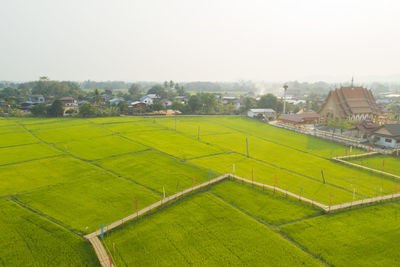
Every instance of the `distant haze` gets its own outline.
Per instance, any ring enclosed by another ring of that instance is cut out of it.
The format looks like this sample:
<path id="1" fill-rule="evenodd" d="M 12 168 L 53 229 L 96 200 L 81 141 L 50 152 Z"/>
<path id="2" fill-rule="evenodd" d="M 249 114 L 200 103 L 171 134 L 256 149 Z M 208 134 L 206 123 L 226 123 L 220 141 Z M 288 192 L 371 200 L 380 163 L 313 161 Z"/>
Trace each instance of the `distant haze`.
<path id="1" fill-rule="evenodd" d="M 65 80 L 137 80 L 216 81 L 253 80 L 266 81 L 299 80 L 313 81 L 318 80 L 335 81 L 350 80 L 352 76 L 364 81 L 377 80 L 400 81 L 400 1 L 310 0 L 248 1 L 218 0 L 209 1 L 175 0 L 106 0 L 0 0 L 0 80 L 36 80 L 40 76 L 48 76 L 52 79 Z"/>

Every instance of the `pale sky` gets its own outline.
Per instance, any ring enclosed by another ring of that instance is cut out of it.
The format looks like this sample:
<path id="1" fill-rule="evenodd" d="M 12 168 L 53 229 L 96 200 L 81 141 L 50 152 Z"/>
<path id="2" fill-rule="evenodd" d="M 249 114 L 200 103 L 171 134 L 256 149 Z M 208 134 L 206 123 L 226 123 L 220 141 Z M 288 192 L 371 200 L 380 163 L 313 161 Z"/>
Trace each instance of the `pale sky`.
<path id="1" fill-rule="evenodd" d="M 239 79 L 265 81 L 329 79 L 333 80 L 350 79 L 350 77 L 384 76 L 400 74 L 400 0 L 357 1 L 353 0 L 276 0 L 272 1 L 240 0 L 196 0 L 44 0 L 0 0 L 0 80 L 11 80 L 16 81 L 35 80 L 44 75 L 56 80 L 116 80 L 135 81 L 139 80 L 162 81 L 166 80 L 187 81 L 234 81 Z"/>

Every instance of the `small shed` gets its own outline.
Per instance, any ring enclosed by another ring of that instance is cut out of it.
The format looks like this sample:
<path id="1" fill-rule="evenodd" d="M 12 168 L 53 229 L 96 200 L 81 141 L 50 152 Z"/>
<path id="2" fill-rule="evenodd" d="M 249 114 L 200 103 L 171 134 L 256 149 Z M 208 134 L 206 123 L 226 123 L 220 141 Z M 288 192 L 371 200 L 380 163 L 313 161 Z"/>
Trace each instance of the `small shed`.
<path id="1" fill-rule="evenodd" d="M 253 118 L 262 118 L 266 120 L 274 120 L 276 117 L 276 112 L 272 109 L 250 109 L 247 114 L 248 117 Z"/>

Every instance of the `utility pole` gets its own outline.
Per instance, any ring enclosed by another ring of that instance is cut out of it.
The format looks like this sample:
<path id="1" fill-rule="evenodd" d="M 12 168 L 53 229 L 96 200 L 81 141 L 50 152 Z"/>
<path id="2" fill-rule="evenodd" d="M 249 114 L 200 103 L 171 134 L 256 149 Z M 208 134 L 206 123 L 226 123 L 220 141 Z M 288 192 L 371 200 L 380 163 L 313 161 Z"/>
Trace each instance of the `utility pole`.
<path id="1" fill-rule="evenodd" d="M 284 91 L 284 95 L 283 100 L 284 101 L 283 106 L 283 114 L 286 114 L 286 94 L 288 87 L 289 86 L 285 84 L 283 87 Z"/>

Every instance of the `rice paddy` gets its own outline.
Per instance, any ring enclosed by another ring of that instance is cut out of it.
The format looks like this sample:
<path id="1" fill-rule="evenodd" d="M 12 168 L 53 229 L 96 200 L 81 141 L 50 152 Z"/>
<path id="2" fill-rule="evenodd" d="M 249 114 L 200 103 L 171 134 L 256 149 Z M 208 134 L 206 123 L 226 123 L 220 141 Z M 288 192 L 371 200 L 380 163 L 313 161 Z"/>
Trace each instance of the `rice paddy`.
<path id="1" fill-rule="evenodd" d="M 98 261 L 89 243 L 83 239 L 84 235 L 135 212 L 135 198 L 140 209 L 171 195 L 226 173 L 233 173 L 245 178 L 280 188 L 325 205 L 333 205 L 395 192 L 400 181 L 381 175 L 351 167 L 329 160 L 334 156 L 342 156 L 351 151 L 349 147 L 282 129 L 249 119 L 238 117 L 211 116 L 207 117 L 128 117 L 81 119 L 0 118 L 0 202 L 2 218 L 0 222 L 3 232 L 0 236 L 0 266 L 99 266 Z M 257 187 L 233 181 L 225 181 L 188 196 L 109 233 L 104 240 L 117 265 L 202 265 L 211 266 L 244 265 L 250 266 L 281 265 L 346 265 L 353 254 L 359 257 L 352 265 L 397 265 L 397 237 L 399 231 L 396 214 L 400 206 L 396 202 L 326 214 L 319 209 L 295 199 Z M 400 168 L 400 160 L 385 155 L 354 160 L 367 166 L 396 174 Z M 361 238 L 361 233 L 365 233 L 374 245 Z M 363 152 L 353 148 L 351 154 Z M 375 230 L 367 223 L 378 225 Z M 344 225 L 350 234 L 345 236 Z M 355 222 L 361 222 L 358 230 Z M 386 224 L 388 233 L 383 232 Z"/>

